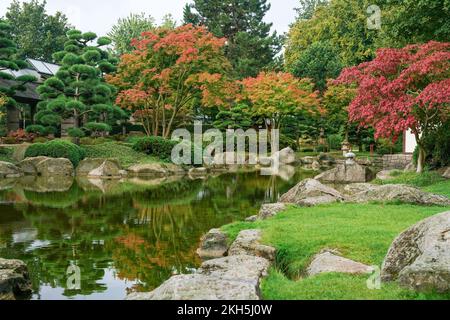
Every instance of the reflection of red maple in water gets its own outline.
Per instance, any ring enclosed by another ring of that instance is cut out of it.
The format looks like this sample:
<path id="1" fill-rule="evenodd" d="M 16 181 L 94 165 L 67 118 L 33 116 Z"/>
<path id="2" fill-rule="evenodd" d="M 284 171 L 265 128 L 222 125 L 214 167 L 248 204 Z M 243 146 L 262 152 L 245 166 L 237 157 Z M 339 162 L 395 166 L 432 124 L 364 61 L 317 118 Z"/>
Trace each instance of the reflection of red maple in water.
<path id="1" fill-rule="evenodd" d="M 180 225 L 191 224 L 192 213 L 189 207 L 181 205 L 174 209 L 172 206 L 164 205 L 160 207 L 150 207 L 134 202 L 133 207 L 140 209 L 138 216 L 139 224 L 145 228 L 140 228 L 134 232 L 128 229 L 124 230 L 125 235 L 115 238 L 114 243 L 112 248 L 114 264 L 117 271 L 117 275 L 119 279 L 132 281 L 138 280 L 144 284 L 135 286 L 130 290 L 135 291 L 148 291 L 156 287 L 176 270 L 181 273 L 187 267 L 192 267 L 200 265 L 199 259 L 195 252 L 198 245 L 195 240 L 191 243 L 187 243 L 179 229 Z M 180 222 L 180 212 L 185 219 L 189 220 L 184 222 Z M 178 222 L 174 223 L 175 219 L 174 212 L 176 212 Z M 146 232 L 143 236 L 135 233 Z"/>
<path id="2" fill-rule="evenodd" d="M 141 237 L 136 235 L 137 234 L 130 233 L 128 235 L 116 238 L 116 241 L 122 244 L 127 248 L 133 250 L 140 250 L 143 244 L 144 245 L 145 244 L 145 240 Z"/>

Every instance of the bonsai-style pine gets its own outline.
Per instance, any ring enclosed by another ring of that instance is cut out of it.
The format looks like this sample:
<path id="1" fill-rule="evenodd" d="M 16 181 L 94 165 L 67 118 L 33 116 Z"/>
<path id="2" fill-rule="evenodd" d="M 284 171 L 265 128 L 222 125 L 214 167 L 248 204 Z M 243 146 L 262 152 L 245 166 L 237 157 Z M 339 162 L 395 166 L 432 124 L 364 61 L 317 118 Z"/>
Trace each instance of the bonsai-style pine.
<path id="1" fill-rule="evenodd" d="M 49 78 L 37 89 L 43 100 L 38 105 L 38 112 L 35 118 L 38 122 L 57 129 L 64 119 L 72 119 L 74 128 L 79 128 L 88 123 L 103 123 L 95 128 L 97 129 L 101 126 L 105 129 L 110 129 L 108 122 L 114 121 L 114 114 L 116 107 L 113 103 L 115 89 L 104 81 L 104 75 L 114 71 L 116 61 L 103 47 L 110 44 L 111 40 L 105 36 L 97 38 L 96 34 L 91 32 L 83 33 L 77 30 L 72 30 L 67 33 L 67 40 L 64 46 L 64 50 L 53 54 L 54 60 L 62 66 L 54 77 Z M 71 132 L 77 132 L 76 137 L 80 136 L 80 132 L 71 130 Z"/>

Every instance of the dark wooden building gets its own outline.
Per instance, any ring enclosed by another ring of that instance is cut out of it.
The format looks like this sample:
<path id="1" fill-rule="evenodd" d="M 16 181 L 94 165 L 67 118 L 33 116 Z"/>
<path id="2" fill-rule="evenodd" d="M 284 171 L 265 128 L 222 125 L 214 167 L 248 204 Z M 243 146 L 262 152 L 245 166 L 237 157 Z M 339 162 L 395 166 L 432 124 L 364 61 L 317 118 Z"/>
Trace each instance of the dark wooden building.
<path id="1" fill-rule="evenodd" d="M 36 111 L 36 106 L 40 99 L 39 95 L 36 90 L 38 86 L 48 78 L 54 76 L 59 69 L 58 65 L 33 59 L 25 59 L 29 65 L 29 68 L 23 69 L 18 71 L 8 70 L 2 70 L 2 72 L 8 73 L 15 77 L 26 75 L 31 75 L 39 79 L 34 83 L 30 83 L 26 85 L 26 91 L 17 91 L 14 99 L 21 104 L 28 105 L 30 109 L 30 116 L 28 120 L 31 124 L 34 120 L 34 115 Z M 14 107 L 7 108 L 7 131 L 14 131 L 24 126 L 25 120 L 21 115 L 21 111 Z M 14 84 L 14 80 L 8 80 L 0 79 L 0 86 L 9 86 Z"/>

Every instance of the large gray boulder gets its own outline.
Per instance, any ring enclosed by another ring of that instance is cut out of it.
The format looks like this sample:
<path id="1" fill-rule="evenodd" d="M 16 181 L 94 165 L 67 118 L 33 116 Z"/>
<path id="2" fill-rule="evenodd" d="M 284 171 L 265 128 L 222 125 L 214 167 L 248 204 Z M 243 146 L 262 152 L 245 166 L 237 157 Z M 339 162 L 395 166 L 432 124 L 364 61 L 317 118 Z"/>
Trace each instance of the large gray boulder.
<path id="1" fill-rule="evenodd" d="M 37 157 L 28 158 L 19 163 L 19 166 L 23 171 L 26 175 L 33 175 L 45 177 L 57 176 L 70 177 L 74 176 L 74 168 L 69 159 L 63 158 Z"/>
<path id="2" fill-rule="evenodd" d="M 18 165 L 25 175 L 32 175 L 36 176 L 38 174 L 36 170 L 36 165 L 40 162 L 45 160 L 49 158 L 44 156 L 38 156 L 40 157 L 35 157 L 27 158 L 21 161 Z"/>
<path id="3" fill-rule="evenodd" d="M 265 245 L 261 245 L 261 237 L 262 235 L 260 230 L 244 230 L 239 233 L 236 239 L 231 246 L 228 252 L 229 256 L 242 255 L 250 255 L 264 258 L 270 261 L 275 261 L 276 255 L 276 249 L 272 247 Z"/>
<path id="4" fill-rule="evenodd" d="M 36 164 L 36 170 L 39 176 L 47 177 L 52 176 L 59 176 L 74 177 L 74 168 L 72 163 L 68 159 L 64 158 L 48 158 Z"/>
<path id="5" fill-rule="evenodd" d="M 128 296 L 126 300 L 260 300 L 260 282 L 261 278 L 267 275 L 270 264 L 266 259 L 258 257 L 245 255 L 238 255 L 207 261 L 202 266 L 195 274 L 174 276 L 150 293 L 133 293 Z"/>
<path id="6" fill-rule="evenodd" d="M 311 165 L 316 161 L 319 159 L 317 157 L 307 156 L 302 158 L 301 159 L 301 163 L 305 165 Z"/>
<path id="7" fill-rule="evenodd" d="M 274 154 L 274 157 L 278 157 L 279 161 L 279 163 L 284 164 L 292 164 L 296 162 L 296 155 L 294 151 L 294 150 L 289 147 L 279 151 Z"/>
<path id="8" fill-rule="evenodd" d="M 447 179 L 450 179 L 450 167 L 447 167 L 442 176 Z"/>
<path id="9" fill-rule="evenodd" d="M 206 260 L 211 259 L 223 257 L 225 256 L 228 250 L 228 236 L 219 229 L 212 229 L 205 235 L 201 238 L 201 242 L 200 246 L 197 251 L 197 255 L 198 254 L 202 260 Z"/>
<path id="10" fill-rule="evenodd" d="M 327 251 L 323 251 L 315 256 L 313 260 L 307 269 L 307 276 L 313 276 L 318 274 L 327 273 L 336 273 L 359 274 L 365 274 L 373 272 L 373 268 L 364 264 L 342 257 L 338 255 L 333 252 Z"/>
<path id="11" fill-rule="evenodd" d="M 171 163 L 166 163 L 168 164 L 164 164 L 164 166 L 169 175 L 177 176 L 181 176 L 186 174 L 186 170 L 182 167 Z"/>
<path id="12" fill-rule="evenodd" d="M 93 170 L 102 171 L 110 171 L 108 172 L 101 172 L 107 174 L 105 177 L 112 176 L 120 176 L 119 171 L 122 169 L 118 161 L 114 159 L 98 158 L 88 158 L 81 161 L 78 165 L 76 169 L 76 175 L 83 177 L 90 176 Z M 101 166 L 101 170 L 98 170 Z"/>
<path id="13" fill-rule="evenodd" d="M 0 258 L 0 296 L 4 299 L 13 299 L 17 296 L 21 296 L 23 295 L 30 294 L 32 289 L 31 283 L 26 264 L 22 261 L 18 260 L 8 260 Z"/>
<path id="14" fill-rule="evenodd" d="M 289 206 L 289 204 L 283 203 L 275 203 L 271 204 L 263 204 L 261 208 L 257 219 L 264 220 L 277 215 L 277 214 L 286 210 Z"/>
<path id="15" fill-rule="evenodd" d="M 366 190 L 354 194 L 348 197 L 348 202 L 367 203 L 365 202 L 376 201 L 382 202 L 393 201 L 422 205 L 433 205 L 446 206 L 450 205 L 450 199 L 444 196 L 428 193 L 421 190 L 420 189 L 405 185 L 381 185 L 383 186 L 368 185 Z"/>
<path id="16" fill-rule="evenodd" d="M 430 217 L 413 226 L 398 236 L 392 244 L 384 261 L 382 269 L 382 280 L 387 281 L 398 281 L 401 286 L 420 291 L 434 291 L 445 293 L 450 292 L 450 211 Z"/>
<path id="17" fill-rule="evenodd" d="M 23 176 L 23 172 L 18 167 L 13 164 L 8 162 L 0 161 L 0 178 L 17 178 Z"/>
<path id="18" fill-rule="evenodd" d="M 318 181 L 313 179 L 307 179 L 302 181 L 289 191 L 280 198 L 280 202 L 285 203 L 291 203 L 296 204 L 302 206 L 312 206 L 316 205 L 321 204 L 331 203 L 344 200 L 343 195 L 336 190 L 330 187 L 324 185 Z"/>
<path id="19" fill-rule="evenodd" d="M 168 171 L 164 165 L 159 163 L 152 163 L 150 164 L 140 164 L 132 166 L 128 169 L 128 175 L 136 177 L 136 176 L 149 177 L 164 177 L 169 175 Z"/>
<path id="20" fill-rule="evenodd" d="M 368 167 L 360 165 L 356 163 L 351 164 L 347 164 L 343 163 L 345 164 L 340 164 L 334 168 L 319 175 L 314 179 L 327 183 L 362 183 L 370 181 L 374 178 L 374 174 Z"/>
<path id="21" fill-rule="evenodd" d="M 380 186 L 368 183 L 355 183 L 353 184 L 349 184 L 345 185 L 344 190 L 343 192 L 348 195 L 353 195 L 370 190 L 373 190 L 378 188 Z"/>
<path id="22" fill-rule="evenodd" d="M 122 176 L 120 172 L 121 170 L 120 166 L 119 166 L 115 163 L 111 161 L 105 160 L 100 166 L 94 169 L 88 173 L 88 178 L 107 179 L 120 179 Z"/>

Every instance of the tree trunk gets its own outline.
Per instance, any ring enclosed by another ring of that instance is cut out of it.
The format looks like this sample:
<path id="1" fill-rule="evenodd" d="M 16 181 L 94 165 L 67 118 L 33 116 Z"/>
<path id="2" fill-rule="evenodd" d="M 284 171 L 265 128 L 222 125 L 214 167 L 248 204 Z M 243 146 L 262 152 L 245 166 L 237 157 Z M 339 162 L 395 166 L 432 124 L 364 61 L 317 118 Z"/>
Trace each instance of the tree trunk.
<path id="1" fill-rule="evenodd" d="M 422 173 L 424 170 L 425 163 L 426 157 L 426 153 L 423 147 L 419 145 L 418 147 L 419 151 L 419 154 L 417 164 L 417 173 Z"/>

